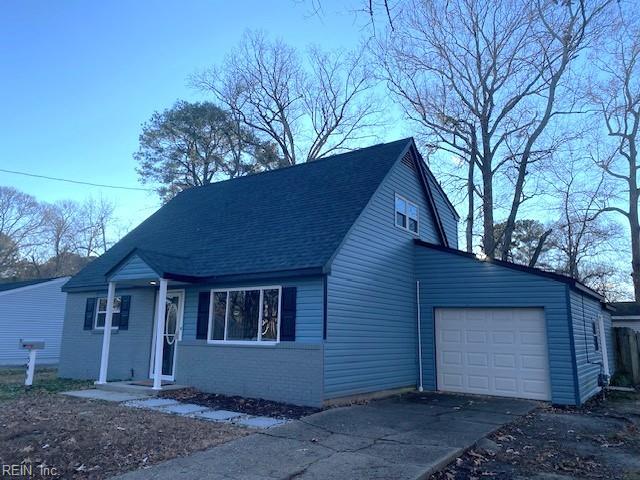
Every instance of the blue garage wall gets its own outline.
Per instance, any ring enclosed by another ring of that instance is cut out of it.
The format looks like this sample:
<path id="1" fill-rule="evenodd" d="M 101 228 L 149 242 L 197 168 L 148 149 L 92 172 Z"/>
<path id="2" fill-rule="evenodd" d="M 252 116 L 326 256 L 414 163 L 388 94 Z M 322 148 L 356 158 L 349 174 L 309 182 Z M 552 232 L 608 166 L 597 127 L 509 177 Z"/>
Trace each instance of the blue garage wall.
<path id="1" fill-rule="evenodd" d="M 607 339 L 608 362 L 611 373 L 615 371 L 615 358 L 610 314 L 602 308 L 602 304 L 592 298 L 571 290 L 570 295 L 571 312 L 573 323 L 574 340 L 576 355 L 580 401 L 583 402 L 600 391 L 597 380 L 601 370 L 602 356 L 601 352 L 595 350 L 592 332 L 592 321 L 598 322 L 599 315 L 604 315 L 605 332 Z"/>
<path id="2" fill-rule="evenodd" d="M 559 404 L 576 404 L 576 390 L 569 322 L 569 312 L 565 284 L 540 276 L 477 260 L 453 253 L 415 245 L 416 277 L 421 283 L 420 295 L 423 343 L 423 372 L 425 389 L 436 390 L 434 316 L 434 309 L 440 307 L 543 307 L 545 312 L 552 395 L 552 402 Z"/>
<path id="3" fill-rule="evenodd" d="M 400 160 L 389 173 L 352 229 L 331 265 L 331 273 L 328 277 L 328 314 L 327 337 L 325 344 L 324 381 L 325 399 L 415 385 L 417 373 L 416 360 L 416 298 L 413 261 L 413 241 L 416 236 L 395 226 L 394 194 L 398 193 L 419 206 L 420 237 L 431 242 L 439 241 L 422 187 L 414 169 Z"/>
<path id="4" fill-rule="evenodd" d="M 323 333 L 323 280 L 320 276 L 315 278 L 282 279 L 264 280 L 257 282 L 247 282 L 212 285 L 185 286 L 185 301 L 183 327 L 183 340 L 196 340 L 196 330 L 198 299 L 199 292 L 214 289 L 276 285 L 297 287 L 296 324 L 296 342 L 309 343 L 322 343 Z"/>

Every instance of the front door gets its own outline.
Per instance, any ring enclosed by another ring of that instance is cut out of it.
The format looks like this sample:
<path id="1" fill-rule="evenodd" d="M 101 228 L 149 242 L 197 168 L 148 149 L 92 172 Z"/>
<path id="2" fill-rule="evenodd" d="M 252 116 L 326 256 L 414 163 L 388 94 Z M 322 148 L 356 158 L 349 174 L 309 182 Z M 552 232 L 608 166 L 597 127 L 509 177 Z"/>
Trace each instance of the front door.
<path id="1" fill-rule="evenodd" d="M 165 330 L 163 334 L 162 376 L 162 380 L 166 380 L 173 381 L 175 377 L 175 367 L 177 351 L 177 343 L 181 339 L 184 302 L 184 291 L 168 291 L 165 306 Z M 155 342 L 153 342 L 151 361 L 150 377 L 153 378 L 154 363 L 155 355 Z M 153 337 L 155 340 L 155 330 Z"/>

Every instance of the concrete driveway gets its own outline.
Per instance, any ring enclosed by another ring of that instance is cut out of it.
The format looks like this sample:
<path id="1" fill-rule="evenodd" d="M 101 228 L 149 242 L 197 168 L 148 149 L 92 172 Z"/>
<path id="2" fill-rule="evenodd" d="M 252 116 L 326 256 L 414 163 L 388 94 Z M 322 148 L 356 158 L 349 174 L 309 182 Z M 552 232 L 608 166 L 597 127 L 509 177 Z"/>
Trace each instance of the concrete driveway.
<path id="1" fill-rule="evenodd" d="M 190 456 L 171 460 L 147 469 L 128 473 L 118 478 L 130 480 L 137 479 L 172 479 L 179 478 L 218 479 L 383 479 L 412 479 L 423 478 L 443 467 L 473 445 L 476 441 L 535 408 L 537 403 L 522 400 L 431 394 L 409 395 L 372 402 L 366 405 L 330 409 L 281 426 L 266 430 Z"/>

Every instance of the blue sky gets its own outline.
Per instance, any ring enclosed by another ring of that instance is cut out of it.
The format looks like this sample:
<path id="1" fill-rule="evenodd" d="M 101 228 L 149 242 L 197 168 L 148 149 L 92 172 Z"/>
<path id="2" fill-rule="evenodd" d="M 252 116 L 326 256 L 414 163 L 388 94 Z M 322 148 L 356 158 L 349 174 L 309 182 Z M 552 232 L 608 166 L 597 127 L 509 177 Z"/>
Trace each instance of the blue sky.
<path id="1" fill-rule="evenodd" d="M 367 30 L 362 29 L 363 18 L 353 12 L 361 2 L 322 1 L 322 15 L 312 15 L 312 2 L 295 0 L 226 2 L 218 1 L 15 1 L 4 2 L 0 23 L 0 98 L 4 114 L 0 118 L 0 168 L 107 184 L 139 186 L 132 154 L 136 149 L 140 126 L 153 112 L 171 106 L 177 99 L 198 100 L 204 97 L 187 85 L 187 77 L 194 72 L 219 62 L 227 51 L 236 44 L 245 29 L 262 29 L 300 48 L 312 42 L 329 49 L 353 47 Z M 29 193 L 44 201 L 104 196 L 117 204 L 117 216 L 128 227 L 133 226 L 157 209 L 158 201 L 154 193 L 121 191 L 28 178 L 0 172 L 0 184 L 12 186 Z"/>

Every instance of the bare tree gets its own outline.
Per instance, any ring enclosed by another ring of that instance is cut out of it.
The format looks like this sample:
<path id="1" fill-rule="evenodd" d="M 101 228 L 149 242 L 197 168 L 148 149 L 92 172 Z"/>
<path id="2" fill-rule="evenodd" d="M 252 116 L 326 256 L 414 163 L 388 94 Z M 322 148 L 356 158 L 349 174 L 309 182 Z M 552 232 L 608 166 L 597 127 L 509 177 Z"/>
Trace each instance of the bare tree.
<path id="1" fill-rule="evenodd" d="M 563 162 L 557 162 L 550 173 L 549 181 L 559 218 L 553 225 L 553 233 L 550 238 L 552 262 L 556 270 L 589 285 L 603 287 L 606 275 L 612 275 L 615 270 L 609 257 L 615 252 L 617 242 L 620 238 L 621 229 L 619 225 L 602 215 L 601 205 L 609 195 L 603 176 L 595 180 L 589 169 L 589 161 L 569 155 Z"/>
<path id="2" fill-rule="evenodd" d="M 225 59 L 221 65 L 193 77 L 192 83 L 202 89 L 213 93 L 215 98 L 263 140 L 275 142 L 283 166 L 316 159 L 347 148 L 356 140 L 372 136 L 370 130 L 375 123 L 376 104 L 369 98 L 373 87 L 373 78 L 362 49 L 355 53 L 323 52 L 316 48 L 309 48 L 306 56 L 301 55 L 296 49 L 279 40 L 272 40 L 260 32 L 246 32 L 238 46 Z"/>
<path id="3" fill-rule="evenodd" d="M 78 218 L 76 229 L 74 247 L 74 251 L 84 257 L 95 257 L 100 255 L 106 251 L 112 244 L 114 240 L 110 236 L 110 231 L 114 222 L 114 205 L 107 200 L 101 197 L 99 200 L 89 198 L 79 205 Z"/>
<path id="4" fill-rule="evenodd" d="M 592 90 L 592 97 L 599 110 L 602 123 L 609 141 L 608 147 L 594 154 L 595 161 L 608 177 L 624 187 L 620 202 L 611 202 L 602 210 L 617 213 L 623 216 L 628 224 L 631 242 L 631 263 L 635 300 L 640 302 L 640 223 L 638 207 L 640 192 L 638 173 L 640 166 L 638 156 L 640 121 L 640 26 L 636 13 L 623 11 L 605 48 L 606 53 L 598 63 L 599 69 Z"/>
<path id="5" fill-rule="evenodd" d="M 0 276 L 11 276 L 15 267 L 20 254 L 26 254 L 41 242 L 40 234 L 43 225 L 42 210 L 40 205 L 34 197 L 10 187 L 0 186 Z"/>
<path id="6" fill-rule="evenodd" d="M 390 88 L 402 99 L 406 114 L 422 126 L 427 144 L 441 151 L 459 156 L 467 162 L 469 173 L 467 178 L 469 210 L 473 211 L 474 194 L 482 201 L 483 249 L 488 256 L 508 257 L 519 209 L 530 197 L 525 187 L 535 164 L 549 157 L 562 140 L 550 127 L 556 118 L 575 111 L 575 97 L 566 83 L 573 63 L 599 32 L 603 12 L 613 0 L 555 2 L 540 0 L 407 0 L 393 16 L 394 28 L 378 45 L 378 59 Z M 507 192 L 507 216 L 501 239 L 494 232 L 497 191 Z M 473 216 L 467 220 L 467 243 L 471 241 Z"/>

